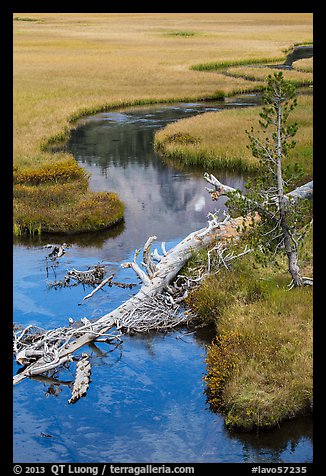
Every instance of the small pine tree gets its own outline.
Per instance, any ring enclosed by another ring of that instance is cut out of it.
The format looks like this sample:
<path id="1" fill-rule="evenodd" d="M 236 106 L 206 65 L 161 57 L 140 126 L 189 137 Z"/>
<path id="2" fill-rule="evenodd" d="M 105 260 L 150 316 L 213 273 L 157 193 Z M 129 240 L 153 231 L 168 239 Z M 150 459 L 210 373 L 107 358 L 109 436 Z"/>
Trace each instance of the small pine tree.
<path id="1" fill-rule="evenodd" d="M 250 238 L 262 261 L 274 257 L 281 251 L 285 251 L 288 261 L 288 267 L 294 286 L 301 286 L 303 282 L 298 262 L 298 242 L 301 237 L 299 231 L 303 224 L 308 206 L 304 203 L 293 203 L 286 195 L 294 181 L 302 175 L 302 171 L 298 165 L 284 167 L 284 160 L 295 145 L 294 137 L 298 128 L 297 123 L 288 123 L 289 116 L 297 104 L 295 87 L 291 82 L 284 79 L 282 72 L 267 76 L 267 85 L 263 97 L 264 104 L 259 121 L 260 131 L 256 132 L 253 128 L 246 132 L 248 136 L 252 153 L 260 162 L 261 172 L 253 181 L 246 184 L 247 192 L 245 196 L 235 192 L 229 194 L 228 206 L 238 211 L 244 216 L 252 215 Z M 254 219 L 257 213 L 261 216 L 259 221 Z"/>

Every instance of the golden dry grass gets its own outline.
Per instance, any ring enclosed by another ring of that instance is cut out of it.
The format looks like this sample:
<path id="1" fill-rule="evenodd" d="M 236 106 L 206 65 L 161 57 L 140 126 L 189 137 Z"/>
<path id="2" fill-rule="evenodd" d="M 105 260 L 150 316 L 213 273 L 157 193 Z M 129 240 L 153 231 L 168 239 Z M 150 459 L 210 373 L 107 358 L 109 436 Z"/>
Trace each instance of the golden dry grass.
<path id="1" fill-rule="evenodd" d="M 44 146 L 51 140 L 66 139 L 71 126 L 70 118 L 117 106 L 148 101 L 152 102 L 207 97 L 222 94 L 228 94 L 248 88 L 248 82 L 240 78 L 226 78 L 223 74 L 195 71 L 190 69 L 195 63 L 214 61 L 233 61 L 263 58 L 273 59 L 280 56 L 296 42 L 312 41 L 312 14 L 246 14 L 140 13 L 127 14 L 63 13 L 15 13 L 14 30 L 14 164 L 19 169 L 43 169 L 54 163 L 56 156 L 44 150 Z"/>
<path id="2" fill-rule="evenodd" d="M 293 68 L 298 71 L 307 72 L 313 73 L 313 58 L 306 58 L 294 62 L 293 64 Z"/>
<path id="3" fill-rule="evenodd" d="M 260 166 L 258 160 L 252 156 L 251 151 L 246 147 L 249 143 L 245 130 L 250 130 L 251 126 L 258 130 L 259 113 L 262 107 L 258 106 L 253 108 L 228 110 L 206 113 L 178 121 L 167 126 L 155 134 L 155 146 L 161 153 L 177 162 L 212 168 L 222 166 L 230 168 L 254 171 Z M 290 153 L 289 162 L 298 162 L 304 169 L 305 178 L 312 178 L 313 132 L 312 128 L 313 100 L 312 96 L 307 95 L 298 97 L 298 105 L 291 115 L 291 120 L 296 121 L 299 127 L 296 137 L 297 145 Z"/>
<path id="4" fill-rule="evenodd" d="M 243 67 L 238 67 L 227 68 L 227 74 L 233 77 L 242 78 L 253 81 L 260 81 L 265 82 L 268 75 L 273 75 L 276 70 L 271 67 Z M 298 86 L 302 86 L 309 85 L 313 83 L 313 79 L 312 68 L 310 71 L 302 69 L 296 68 L 292 70 L 282 70 L 283 75 L 286 80 L 290 80 Z"/>
<path id="5" fill-rule="evenodd" d="M 308 14 L 43 14 L 17 14 L 18 18 L 29 17 L 41 19 L 43 23 L 29 22 L 14 22 L 14 85 L 15 93 L 14 114 L 16 160 L 39 151 L 40 141 L 61 131 L 70 115 L 80 108 L 120 102 L 131 102 L 137 99 L 164 99 L 213 95 L 218 89 L 227 92 L 246 86 L 243 81 L 231 80 L 222 75 L 191 71 L 190 66 L 204 59 L 234 60 L 247 58 L 280 56 L 285 48 L 290 47 L 294 38 L 299 41 L 310 41 L 312 36 L 312 16 Z M 165 35 L 171 31 L 192 30 L 203 34 L 186 38 Z"/>
<path id="6" fill-rule="evenodd" d="M 241 337 L 238 352 L 238 367 L 229 380 L 223 392 L 223 403 L 227 413 L 226 423 L 230 426 L 240 426 L 247 429 L 257 426 L 264 427 L 274 426 L 285 419 L 290 418 L 309 410 L 312 399 L 312 338 L 313 334 L 312 321 L 312 289 L 297 289 L 291 293 L 279 282 L 280 289 L 274 288 L 266 299 L 243 306 L 235 305 L 220 321 L 221 332 L 227 336 L 231 328 L 233 333 Z"/>
<path id="7" fill-rule="evenodd" d="M 204 322 L 212 322 L 216 325 L 217 336 L 209 347 L 206 360 L 207 366 L 206 382 L 208 399 L 213 409 L 224 413 L 227 427 L 250 431 L 254 427 L 265 428 L 276 426 L 282 421 L 310 411 L 312 400 L 313 378 L 313 324 L 312 320 L 313 302 L 313 293 L 310 287 L 288 290 L 287 285 L 289 281 L 285 260 L 279 262 L 281 268 L 257 266 L 251 254 L 234 262 L 230 271 L 223 269 L 218 274 L 209 276 L 199 288 L 192 292 L 188 299 L 189 305 Z M 310 230 L 300 251 L 300 262 L 305 269 L 312 264 L 312 230 Z M 194 263 L 188 264 L 190 269 Z"/>

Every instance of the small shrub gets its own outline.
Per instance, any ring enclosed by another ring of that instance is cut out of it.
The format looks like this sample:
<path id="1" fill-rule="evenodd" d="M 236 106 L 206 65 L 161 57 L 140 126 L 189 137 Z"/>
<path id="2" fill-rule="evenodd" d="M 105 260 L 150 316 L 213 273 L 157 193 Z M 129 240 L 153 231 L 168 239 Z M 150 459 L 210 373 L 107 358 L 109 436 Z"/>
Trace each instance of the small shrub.
<path id="1" fill-rule="evenodd" d="M 206 366 L 207 374 L 203 377 L 206 384 L 206 393 L 208 397 L 208 401 L 214 411 L 222 411 L 224 406 L 223 403 L 223 391 L 229 378 L 234 372 L 238 362 L 237 351 L 239 344 L 239 335 L 236 333 L 231 333 L 227 334 L 219 334 L 207 349 Z"/>
<path id="2" fill-rule="evenodd" d="M 222 289 L 218 286 L 219 280 L 216 276 L 211 276 L 198 288 L 191 293 L 187 299 L 187 303 L 201 320 L 207 323 L 212 322 L 216 323 L 216 321 L 228 304 L 233 298 L 226 293 L 224 288 Z"/>

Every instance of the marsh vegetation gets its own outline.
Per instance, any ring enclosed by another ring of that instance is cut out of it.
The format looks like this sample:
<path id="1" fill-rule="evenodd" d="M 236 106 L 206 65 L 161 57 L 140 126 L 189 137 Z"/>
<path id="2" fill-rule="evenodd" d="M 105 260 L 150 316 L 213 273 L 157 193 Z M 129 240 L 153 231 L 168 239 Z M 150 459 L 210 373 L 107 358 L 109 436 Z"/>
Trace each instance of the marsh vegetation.
<path id="1" fill-rule="evenodd" d="M 155 138 L 155 148 L 164 156 L 174 160 L 174 162 L 200 166 L 205 170 L 210 168 L 225 167 L 232 170 L 255 172 L 260 168 L 259 161 L 253 157 L 247 146 L 249 142 L 245 133 L 245 129 L 250 129 L 260 110 L 258 106 L 248 108 L 228 110 L 216 112 L 208 112 L 198 116 L 185 119 L 170 124 L 156 133 Z M 312 173 L 313 141 L 312 122 L 313 96 L 303 95 L 298 99 L 298 107 L 293 113 L 293 121 L 297 121 L 300 132 L 297 138 L 296 148 L 291 151 L 286 165 L 300 164 L 304 171 L 302 181 L 311 179 Z"/>
<path id="2" fill-rule="evenodd" d="M 72 163 L 73 157 L 63 150 L 53 153 L 57 144 L 64 144 L 77 117 L 128 105 L 221 97 L 252 89 L 252 85 L 242 77 L 226 77 L 222 70 L 211 73 L 192 69 L 197 63 L 217 61 L 221 64 L 238 65 L 264 61 L 268 62 L 284 57 L 284 52 L 293 46 L 293 37 L 300 42 L 310 42 L 312 33 L 310 14 L 268 14 L 268 18 L 263 14 L 43 14 L 16 13 L 14 24 L 14 160 L 16 184 L 36 187 L 28 181 L 30 177 L 45 189 L 46 194 L 51 194 L 52 212 L 57 218 L 57 225 L 49 226 L 49 219 L 37 201 L 31 202 L 31 192 L 24 197 L 22 188 L 14 188 L 14 231 L 19 233 L 51 230 L 66 231 L 74 227 L 77 232 L 83 228 L 79 220 L 65 228 L 69 217 L 68 209 L 84 208 L 84 202 L 92 199 L 95 208 L 96 194 L 85 195 L 83 174 Z M 121 203 L 117 209 L 108 196 L 107 205 L 115 210 L 104 217 L 100 205 L 96 210 L 97 220 L 91 220 L 93 229 L 100 229 L 113 223 L 123 215 Z M 76 191 L 73 203 L 65 186 L 66 182 L 75 184 Z M 31 220 L 31 207 L 38 212 Z M 59 166 L 61 170 L 59 181 L 55 169 Z M 60 196 L 61 206 L 54 206 Z"/>
<path id="3" fill-rule="evenodd" d="M 267 14 L 233 14 L 33 14 L 33 20 L 25 14 L 17 14 L 14 38 L 14 231 L 16 235 L 49 232 L 75 232 L 101 230 L 123 220 L 124 206 L 117 192 L 95 192 L 89 190 L 89 176 L 65 146 L 80 117 L 107 111 L 120 111 L 122 107 L 187 100 L 191 101 L 227 97 L 240 92 L 260 91 L 272 64 L 282 61 L 292 48 L 294 37 L 300 44 L 312 42 L 311 14 Z M 223 412 L 228 427 L 238 429 L 269 428 L 311 409 L 312 401 L 312 291 L 306 288 L 287 291 L 288 280 L 285 261 L 278 260 L 277 267 L 259 266 L 250 254 L 230 268 L 208 278 L 188 299 L 188 304 L 203 322 L 214 324 L 216 337 L 208 348 L 206 384 L 208 400 L 214 411 Z M 172 124 L 155 134 L 156 149 L 176 165 L 191 164 L 207 169 L 223 167 L 243 173 L 259 171 L 259 164 L 247 149 L 245 129 L 249 129 L 257 115 L 257 108 L 204 113 Z M 302 183 L 312 178 L 312 95 L 302 95 L 293 116 L 299 128 L 296 148 L 289 153 L 288 166 L 298 162 L 304 173 Z M 296 62 L 284 75 L 299 85 L 312 85 L 312 60 L 305 59 Z M 299 250 L 304 272 L 312 273 L 312 233 L 310 229 Z M 207 258 L 204 252 L 194 255 L 188 266 L 193 267 Z"/>

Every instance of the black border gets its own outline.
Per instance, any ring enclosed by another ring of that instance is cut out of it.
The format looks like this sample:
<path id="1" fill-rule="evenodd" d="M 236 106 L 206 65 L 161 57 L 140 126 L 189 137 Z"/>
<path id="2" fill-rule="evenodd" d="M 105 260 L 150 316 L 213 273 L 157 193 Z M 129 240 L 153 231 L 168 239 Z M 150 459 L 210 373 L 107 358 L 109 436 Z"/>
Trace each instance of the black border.
<path id="1" fill-rule="evenodd" d="M 91 2 L 91 12 L 88 4 L 83 6 L 80 2 L 32 2 L 14 1 L 9 5 L 1 5 L 1 23 L 0 34 L 3 56 L 1 78 L 2 103 L 5 105 L 2 124 L 5 149 L 2 153 L 2 165 L 0 174 L 2 197 L 1 215 L 2 219 L 1 249 L 3 258 L 4 289 L 1 294 L 2 305 L 1 336 L 1 376 L 2 412 L 1 430 L 2 432 L 0 461 L 5 468 L 4 474 L 12 474 L 13 454 L 12 442 L 13 438 L 12 416 L 13 412 L 12 369 L 12 313 L 13 309 L 12 272 L 12 159 L 13 147 L 12 143 L 13 125 L 13 29 L 12 22 L 13 14 L 17 12 L 33 13 L 37 12 L 70 13 L 83 11 L 87 13 L 99 13 L 111 6 L 99 1 Z M 322 173 L 323 153 L 323 145 L 319 137 L 319 125 L 326 122 L 317 116 L 321 110 L 321 60 L 320 62 L 322 17 L 321 5 L 316 2 L 274 3 L 261 2 L 237 5 L 232 2 L 234 13 L 241 13 L 245 9 L 247 13 L 287 12 L 308 13 L 314 14 L 314 137 L 314 223 L 314 273 L 315 277 L 314 292 L 314 448 L 314 463 L 305 465 L 308 469 L 307 474 L 320 474 L 323 450 L 321 437 L 322 425 L 321 418 L 322 412 L 320 386 L 322 377 L 320 359 L 321 340 L 324 336 L 320 328 L 322 316 L 321 311 L 323 304 L 317 304 L 322 291 L 322 266 L 319 253 L 323 248 L 322 223 L 324 208 L 319 204 L 323 199 L 321 190 L 324 177 Z M 184 463 L 185 466 L 194 466 L 196 471 L 220 469 L 222 475 L 234 471 L 238 474 L 251 474 L 251 468 L 258 464 L 244 463 Z M 193 5 L 187 3 L 187 13 L 203 13 L 216 12 L 213 2 Z M 170 9 L 168 3 L 157 5 L 168 9 L 166 13 L 184 12 L 184 8 L 178 8 L 176 4 Z M 128 9 L 127 13 L 140 13 L 153 12 L 153 3 L 149 8 L 137 5 L 142 12 L 133 12 Z M 218 12 L 230 13 L 229 5 L 222 5 Z M 51 474 L 50 469 L 51 464 L 42 464 L 46 469 L 46 474 Z M 183 466 L 180 464 L 164 463 L 165 466 Z M 268 465 L 262 464 L 261 467 L 282 466 L 272 464 Z M 146 466 L 141 464 L 129 464 L 125 466 Z M 110 7 L 110 12 L 118 13 L 122 11 L 113 12 Z M 77 468 L 78 464 L 70 464 Z M 82 466 L 95 466 L 89 464 Z"/>

